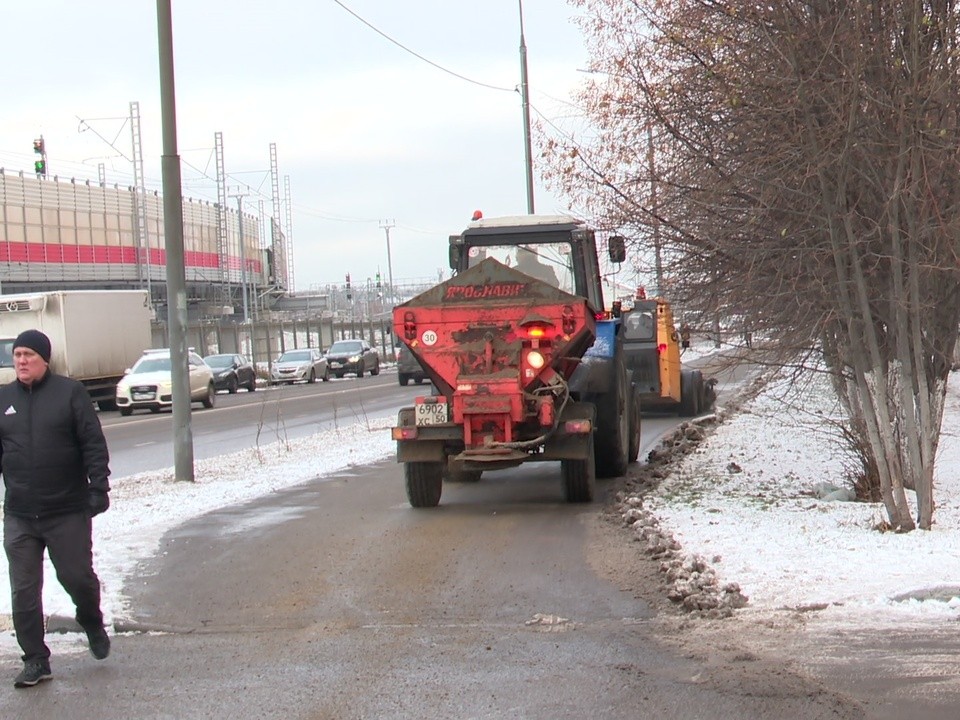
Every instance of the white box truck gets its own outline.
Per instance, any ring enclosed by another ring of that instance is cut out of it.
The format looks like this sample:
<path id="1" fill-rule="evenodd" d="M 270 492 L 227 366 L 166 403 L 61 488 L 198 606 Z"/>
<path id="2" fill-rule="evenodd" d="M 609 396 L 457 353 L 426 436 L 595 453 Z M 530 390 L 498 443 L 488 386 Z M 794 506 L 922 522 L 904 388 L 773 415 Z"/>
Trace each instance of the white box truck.
<path id="1" fill-rule="evenodd" d="M 152 343 L 151 322 L 153 314 L 146 290 L 67 290 L 57 291 L 0 295 L 0 385 L 15 381 L 11 346 L 19 333 L 28 329 L 39 329 L 50 338 L 52 349 L 50 365 L 53 372 L 73 378 L 83 383 L 100 410 L 115 409 L 115 389 L 118 381 Z"/>

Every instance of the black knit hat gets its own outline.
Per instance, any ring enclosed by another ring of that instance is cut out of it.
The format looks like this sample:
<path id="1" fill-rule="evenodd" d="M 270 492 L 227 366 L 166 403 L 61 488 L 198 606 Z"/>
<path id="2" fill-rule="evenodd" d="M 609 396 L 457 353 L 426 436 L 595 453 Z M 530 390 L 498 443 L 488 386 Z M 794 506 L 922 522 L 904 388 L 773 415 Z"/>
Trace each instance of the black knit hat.
<path id="1" fill-rule="evenodd" d="M 14 350 L 18 347 L 24 347 L 32 350 L 42 357 L 45 362 L 49 363 L 51 355 L 51 344 L 49 339 L 43 332 L 33 329 L 21 332 L 14 341 L 12 350 Z"/>

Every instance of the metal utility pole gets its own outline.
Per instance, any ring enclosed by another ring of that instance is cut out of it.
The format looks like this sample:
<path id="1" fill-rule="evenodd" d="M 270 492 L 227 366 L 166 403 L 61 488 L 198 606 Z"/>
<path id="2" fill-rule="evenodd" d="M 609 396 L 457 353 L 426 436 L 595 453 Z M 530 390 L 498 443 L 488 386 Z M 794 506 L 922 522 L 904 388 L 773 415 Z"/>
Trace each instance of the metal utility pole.
<path id="1" fill-rule="evenodd" d="M 295 290 L 294 255 L 292 225 L 292 205 L 290 185 L 290 175 L 284 175 L 284 192 L 285 226 L 284 224 L 286 257 L 287 288 L 288 292 L 292 294 Z"/>
<path id="2" fill-rule="evenodd" d="M 147 212 L 145 178 L 142 149 L 139 102 L 132 100 L 129 104 L 133 164 L 136 219 L 136 244 L 138 251 L 137 263 L 138 271 L 143 273 L 150 303 L 154 302 L 152 294 L 152 274 L 150 246 L 147 221 Z"/>
<path id="3" fill-rule="evenodd" d="M 162 177 L 168 299 L 168 319 L 171 359 L 174 462 L 176 481 L 195 481 L 188 366 L 188 351 L 186 339 L 187 311 L 183 235 L 182 190 L 180 161 L 177 146 L 171 0 L 157 0 L 162 128 Z"/>
<path id="4" fill-rule="evenodd" d="M 523 28 L 523 17 L 522 0 L 518 0 L 520 17 L 520 47 L 521 69 L 521 88 L 523 111 L 524 131 L 527 208 L 528 214 L 534 214 L 534 196 L 532 158 L 530 108 L 528 87 L 527 54 Z"/>
<path id="5" fill-rule="evenodd" d="M 390 243 L 390 231 L 395 225 L 395 221 L 382 220 L 379 226 L 385 230 L 388 266 L 388 278 L 390 285 L 390 296 L 391 312 L 393 306 L 396 305 L 396 298 L 392 270 L 392 259 Z"/>
<path id="6" fill-rule="evenodd" d="M 654 216 L 653 239 L 655 255 L 656 289 L 656 296 L 663 296 L 663 271 L 660 226 L 657 205 L 657 189 L 652 132 L 652 127 L 648 124 L 647 130 L 648 152 L 648 164 L 650 175 L 650 206 Z"/>
<path id="7" fill-rule="evenodd" d="M 249 323 L 248 291 L 247 278 L 247 271 L 246 267 L 247 263 L 243 231 L 243 216 L 242 199 L 249 193 L 241 193 L 239 186 L 236 193 L 230 195 L 237 200 L 238 224 L 238 236 L 241 264 L 241 275 L 243 318 L 244 325 Z"/>

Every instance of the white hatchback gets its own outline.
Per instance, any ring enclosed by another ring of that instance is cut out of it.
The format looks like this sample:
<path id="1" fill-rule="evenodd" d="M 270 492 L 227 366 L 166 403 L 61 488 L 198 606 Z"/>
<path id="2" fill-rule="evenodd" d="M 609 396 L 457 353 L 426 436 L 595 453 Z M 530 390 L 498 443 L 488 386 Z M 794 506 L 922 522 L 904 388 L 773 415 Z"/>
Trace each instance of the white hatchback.
<path id="1" fill-rule="evenodd" d="M 117 384 L 116 393 L 116 402 L 121 415 L 129 416 L 134 409 L 143 408 L 155 413 L 172 406 L 172 387 L 171 358 L 169 349 L 152 349 L 146 351 L 136 363 Z M 188 351 L 190 395 L 192 402 L 201 402 L 206 409 L 214 406 L 216 392 L 212 370 L 196 352 Z"/>

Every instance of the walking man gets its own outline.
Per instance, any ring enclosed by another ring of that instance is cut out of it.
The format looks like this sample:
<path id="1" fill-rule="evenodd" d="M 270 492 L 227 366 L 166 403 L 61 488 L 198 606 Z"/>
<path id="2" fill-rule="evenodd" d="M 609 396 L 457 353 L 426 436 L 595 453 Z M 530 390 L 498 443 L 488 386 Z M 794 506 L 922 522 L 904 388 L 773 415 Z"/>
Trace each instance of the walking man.
<path id="1" fill-rule="evenodd" d="M 93 568 L 91 518 L 109 508 L 108 451 L 102 428 L 86 389 L 77 381 L 50 372 L 51 342 L 43 332 L 27 329 L 12 344 L 16 380 L 0 388 L 0 467 L 5 487 L 3 529 L 3 542 L 8 562 L 12 597 L 12 618 L 24 665 L 14 682 L 15 688 L 29 687 L 51 678 L 50 651 L 44 641 L 45 628 L 42 598 L 44 550 L 48 552 L 58 579 L 76 606 L 76 620 L 86 632 L 91 653 L 98 660 L 109 656 L 111 642 L 102 622 L 100 582 Z"/>

